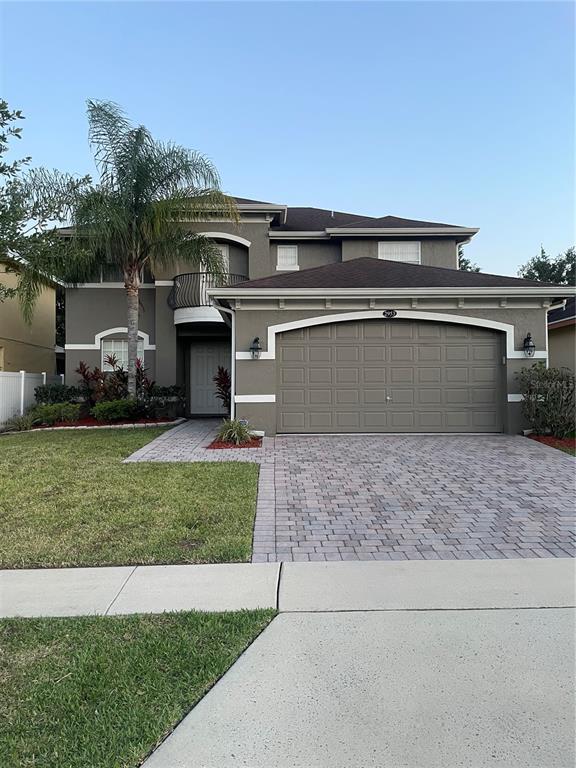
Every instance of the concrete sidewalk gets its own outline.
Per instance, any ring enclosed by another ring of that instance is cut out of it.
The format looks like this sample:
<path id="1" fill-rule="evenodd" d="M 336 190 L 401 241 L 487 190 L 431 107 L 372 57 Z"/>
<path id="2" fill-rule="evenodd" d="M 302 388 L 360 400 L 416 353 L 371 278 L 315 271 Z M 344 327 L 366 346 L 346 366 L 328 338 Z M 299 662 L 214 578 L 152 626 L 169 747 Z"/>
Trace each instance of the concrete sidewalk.
<path id="1" fill-rule="evenodd" d="M 284 613 L 279 615 L 149 758 L 144 768 L 235 768 L 243 765 L 252 768 L 489 768 L 573 768 L 575 759 L 573 734 L 574 610 L 534 609 L 320 613 Z"/>
<path id="2" fill-rule="evenodd" d="M 276 608 L 281 611 L 372 611 L 563 607 L 576 605 L 573 560 L 549 558 L 532 560 L 293 563 L 147 566 L 0 571 L 0 617 L 102 615 L 191 610 L 216 611 L 262 608 Z"/>

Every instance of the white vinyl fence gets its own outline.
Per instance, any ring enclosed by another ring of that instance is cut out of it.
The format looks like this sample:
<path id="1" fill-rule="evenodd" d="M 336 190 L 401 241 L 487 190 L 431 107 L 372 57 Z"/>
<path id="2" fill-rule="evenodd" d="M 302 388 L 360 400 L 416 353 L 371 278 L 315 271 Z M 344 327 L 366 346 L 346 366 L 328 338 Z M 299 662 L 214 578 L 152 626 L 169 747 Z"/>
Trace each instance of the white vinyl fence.
<path id="1" fill-rule="evenodd" d="M 36 387 L 45 384 L 64 383 L 64 375 L 48 375 L 44 373 L 28 373 L 24 371 L 18 372 L 0 372 L 0 429 L 13 415 L 23 414 L 29 406 L 35 404 L 34 391 Z"/>

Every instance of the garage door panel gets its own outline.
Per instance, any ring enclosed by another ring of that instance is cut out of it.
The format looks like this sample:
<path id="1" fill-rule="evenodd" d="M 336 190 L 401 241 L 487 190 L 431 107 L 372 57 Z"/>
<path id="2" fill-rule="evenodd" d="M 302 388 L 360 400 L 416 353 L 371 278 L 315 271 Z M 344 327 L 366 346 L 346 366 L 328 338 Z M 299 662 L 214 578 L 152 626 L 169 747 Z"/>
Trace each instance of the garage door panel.
<path id="1" fill-rule="evenodd" d="M 414 348 L 411 346 L 401 345 L 396 346 L 390 346 L 390 358 L 391 362 L 405 362 L 414 360 L 415 352 Z"/>
<path id="2" fill-rule="evenodd" d="M 360 380 L 360 369 L 356 367 L 345 368 L 343 367 L 339 367 L 335 369 L 335 384 L 339 385 L 343 384 L 358 385 Z"/>
<path id="3" fill-rule="evenodd" d="M 430 346 L 421 346 L 417 347 L 417 360 L 420 362 L 433 362 L 437 363 L 442 361 L 442 354 L 443 348 L 439 345 L 432 345 Z"/>
<path id="4" fill-rule="evenodd" d="M 357 323 L 342 323 L 332 326 L 335 332 L 335 340 L 344 339 L 351 339 L 358 340 L 360 337 L 360 325 Z"/>
<path id="5" fill-rule="evenodd" d="M 384 362 L 386 359 L 386 346 L 381 346 L 377 347 L 370 345 L 364 347 L 364 362 Z"/>
<path id="6" fill-rule="evenodd" d="M 360 415 L 358 411 L 336 411 L 335 416 L 335 424 L 336 428 L 345 431 L 349 429 L 359 429 L 361 425 L 360 419 Z"/>
<path id="7" fill-rule="evenodd" d="M 451 362 L 468 362 L 470 355 L 470 350 L 469 346 L 461 345 L 448 345 L 445 347 L 446 351 L 446 361 Z"/>
<path id="8" fill-rule="evenodd" d="M 389 379 L 392 384 L 414 384 L 414 369 L 406 367 L 397 367 L 395 366 L 390 369 L 390 374 Z"/>
<path id="9" fill-rule="evenodd" d="M 417 380 L 418 384 L 434 384 L 442 382 L 442 369 L 438 367 L 423 367 L 417 369 Z"/>
<path id="10" fill-rule="evenodd" d="M 446 367 L 444 370 L 444 379 L 447 384 L 466 384 L 469 382 L 470 374 L 470 369 L 466 367 Z"/>
<path id="11" fill-rule="evenodd" d="M 500 333 L 486 329 L 423 321 L 393 320 L 378 320 L 315 326 L 281 334 L 278 339 L 278 429 L 282 432 L 332 432 L 501 431 L 503 395 L 502 354 L 503 350 Z"/>
<path id="12" fill-rule="evenodd" d="M 310 367 L 308 373 L 308 380 L 310 384 L 333 384 L 333 370 L 330 368 L 322 368 Z"/>
<path id="13" fill-rule="evenodd" d="M 357 346 L 339 346 L 334 349 L 336 354 L 335 358 L 337 363 L 346 362 L 351 362 L 356 363 L 360 361 L 360 348 Z"/>
<path id="14" fill-rule="evenodd" d="M 364 396 L 363 400 L 365 404 L 369 405 L 373 405 L 378 404 L 385 405 L 387 401 L 386 400 L 386 390 L 382 389 L 376 389 L 372 390 L 366 389 L 368 390 L 364 390 Z"/>
<path id="15" fill-rule="evenodd" d="M 382 368 L 364 367 L 363 372 L 363 380 L 365 384 L 382 383 L 386 383 L 386 369 Z"/>
<path id="16" fill-rule="evenodd" d="M 309 393 L 309 403 L 312 405 L 328 405 L 326 406 L 332 405 L 333 401 L 333 391 L 330 389 L 310 389 L 308 395 Z"/>
<path id="17" fill-rule="evenodd" d="M 282 362 L 306 362 L 306 347 L 291 346 L 287 346 L 282 349 L 281 353 L 280 358 Z"/>
<path id="18" fill-rule="evenodd" d="M 308 358 L 311 363 L 331 363 L 333 360 L 333 348 L 326 346 L 310 346 L 308 349 Z"/>
<path id="19" fill-rule="evenodd" d="M 437 388 L 422 388 L 417 391 L 418 403 L 422 405 L 441 404 L 442 402 L 442 390 Z"/>

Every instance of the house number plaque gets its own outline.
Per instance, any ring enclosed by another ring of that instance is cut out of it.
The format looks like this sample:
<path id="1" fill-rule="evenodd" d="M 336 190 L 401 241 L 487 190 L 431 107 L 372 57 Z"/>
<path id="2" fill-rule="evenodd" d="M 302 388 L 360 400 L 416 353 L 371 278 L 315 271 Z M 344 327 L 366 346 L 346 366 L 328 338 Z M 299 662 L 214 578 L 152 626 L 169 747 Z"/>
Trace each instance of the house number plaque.
<path id="1" fill-rule="evenodd" d="M 389 319 L 396 317 L 397 313 L 397 311 L 395 310 L 389 309 L 383 311 L 383 317 Z"/>

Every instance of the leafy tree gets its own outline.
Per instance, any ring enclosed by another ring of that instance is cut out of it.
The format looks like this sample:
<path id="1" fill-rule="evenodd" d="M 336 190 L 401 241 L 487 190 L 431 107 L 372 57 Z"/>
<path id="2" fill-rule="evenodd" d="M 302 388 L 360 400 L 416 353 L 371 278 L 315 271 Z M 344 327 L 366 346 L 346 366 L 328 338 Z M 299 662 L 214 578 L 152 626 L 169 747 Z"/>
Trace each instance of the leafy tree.
<path id="1" fill-rule="evenodd" d="M 477 273 L 481 271 L 481 268 L 476 264 L 468 259 L 464 254 L 463 246 L 459 244 L 458 247 L 458 269 L 464 271 L 475 272 Z"/>
<path id="2" fill-rule="evenodd" d="M 17 175 L 23 165 L 29 162 L 29 157 L 7 163 L 4 157 L 8 150 L 10 138 L 20 138 L 22 129 L 17 125 L 17 121 L 22 120 L 24 115 L 18 110 L 10 110 L 6 101 L 0 99 L 0 175 L 2 182 L 0 189 L 0 256 L 6 258 L 13 246 L 13 240 L 16 233 L 20 212 L 13 195 L 13 190 L 11 183 Z M 16 289 L 8 287 L 0 283 L 0 302 L 16 295 Z"/>
<path id="3" fill-rule="evenodd" d="M 156 141 L 144 126 L 132 126 L 118 105 L 111 102 L 88 100 L 87 105 L 90 140 L 100 178 L 94 182 L 89 178 L 76 180 L 69 176 L 44 169 L 30 172 L 24 192 L 34 211 L 41 214 L 48 204 L 55 203 L 58 208 L 57 222 L 69 225 L 65 231 L 66 247 L 47 251 L 29 260 L 30 267 L 25 270 L 22 286 L 24 306 L 29 309 L 38 293 L 40 274 L 49 272 L 70 283 L 84 282 L 95 278 L 103 265 L 117 267 L 123 275 L 127 305 L 128 353 L 128 391 L 130 396 L 136 396 L 136 383 L 140 277 L 145 267 L 152 271 L 181 262 L 202 265 L 203 269 L 222 274 L 223 265 L 220 251 L 212 241 L 189 230 L 185 223 L 205 220 L 215 216 L 238 220 L 234 201 L 221 192 L 218 174 L 213 164 L 199 153 L 174 144 Z"/>
<path id="4" fill-rule="evenodd" d="M 25 157 L 8 163 L 5 158 L 11 139 L 21 139 L 22 128 L 17 123 L 25 118 L 20 110 L 11 110 L 6 101 L 0 99 L 0 257 L 18 276 L 18 289 L 8 288 L 0 284 L 0 301 L 19 295 L 22 301 L 26 320 L 30 321 L 36 296 L 46 284 L 53 284 L 50 278 L 50 272 L 38 271 L 36 278 L 36 293 L 34 297 L 27 295 L 31 286 L 21 277 L 25 261 L 30 260 L 49 262 L 48 256 L 57 249 L 64 250 L 51 221 L 60 214 L 60 203 L 53 196 L 34 202 L 26 192 L 25 173 L 31 158 Z M 71 181 L 73 187 L 82 182 Z"/>
<path id="5" fill-rule="evenodd" d="M 559 254 L 556 258 L 552 257 L 546 253 L 542 246 L 539 255 L 534 257 L 519 268 L 518 275 L 524 278 L 543 282 L 554 283 L 564 285 L 574 285 L 576 282 L 576 248 L 573 246 L 566 250 L 563 254 Z"/>

